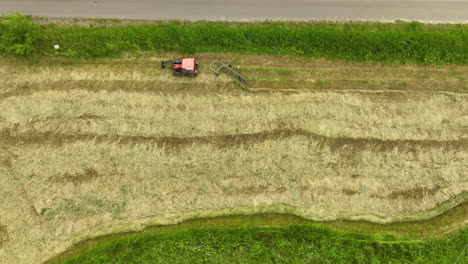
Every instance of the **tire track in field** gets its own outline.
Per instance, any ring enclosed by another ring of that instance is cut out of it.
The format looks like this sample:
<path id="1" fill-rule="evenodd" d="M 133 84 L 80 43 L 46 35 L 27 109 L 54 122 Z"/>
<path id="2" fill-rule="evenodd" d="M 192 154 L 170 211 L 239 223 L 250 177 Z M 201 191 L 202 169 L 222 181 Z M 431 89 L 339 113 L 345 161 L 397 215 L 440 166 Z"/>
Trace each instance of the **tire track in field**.
<path id="1" fill-rule="evenodd" d="M 460 150 L 464 150 L 468 149 L 468 139 L 464 138 L 457 140 L 385 140 L 374 138 L 357 138 L 329 137 L 305 130 L 297 129 L 279 129 L 248 134 L 215 135 L 209 136 L 196 136 L 182 137 L 172 136 L 156 137 L 125 135 L 97 134 L 72 134 L 31 131 L 27 133 L 16 133 L 9 129 L 3 129 L 0 133 L 0 145 L 4 145 L 8 146 L 15 145 L 47 144 L 60 146 L 64 144 L 82 141 L 94 141 L 98 143 L 102 142 L 126 144 L 136 144 L 147 143 L 161 145 L 168 149 L 181 148 L 195 144 L 210 144 L 222 148 L 226 148 L 245 145 L 259 144 L 267 141 L 284 139 L 296 136 L 303 136 L 320 143 L 321 147 L 328 147 L 332 150 L 335 150 L 346 147 L 350 147 L 355 151 L 367 149 L 371 149 L 379 151 L 388 151 L 395 148 L 404 149 L 408 151 L 415 151 L 419 148 L 440 148 Z"/>
<path id="2" fill-rule="evenodd" d="M 256 93 L 280 93 L 303 92 L 320 92 L 355 93 L 373 98 L 378 95 L 380 99 L 399 101 L 405 101 L 411 99 L 422 99 L 421 95 L 431 95 L 438 94 L 462 96 L 468 95 L 463 91 L 454 91 L 452 89 L 423 90 L 402 88 L 382 89 L 373 89 L 364 85 L 358 87 L 338 86 L 309 86 L 299 83 L 292 83 L 288 82 L 277 86 L 268 83 L 264 83 L 260 86 L 270 88 L 259 88 L 255 85 L 248 91 L 241 88 L 233 81 L 227 82 L 212 82 L 208 83 L 198 82 L 191 82 L 183 83 L 179 82 L 149 81 L 115 80 L 110 81 L 94 80 L 63 80 L 63 81 L 28 83 L 22 85 L 21 89 L 15 89 L 11 91 L 0 93 L 0 101 L 10 98 L 20 96 L 28 96 L 38 93 L 48 91 L 60 91 L 67 92 L 71 90 L 83 90 L 91 92 L 96 92 L 105 91 L 109 92 L 118 91 L 126 91 L 130 93 L 138 93 L 163 95 L 186 94 L 198 96 L 207 95 L 232 94 L 232 95 Z"/>
<path id="3" fill-rule="evenodd" d="M 138 81 L 122 80 L 106 81 L 84 80 L 78 81 L 61 81 L 49 82 L 31 83 L 23 85 L 20 89 L 15 89 L 11 91 L 0 93 L 0 101 L 13 97 L 20 96 L 27 96 L 46 91 L 61 91 L 66 92 L 72 90 L 83 90 L 93 92 L 107 91 L 109 92 L 122 90 L 131 93 L 140 93 L 170 95 L 184 93 L 184 94 L 199 95 L 222 94 L 231 93 L 238 94 L 242 92 L 247 93 L 243 90 L 238 88 L 231 88 L 236 84 L 232 81 L 226 85 L 222 82 L 202 83 L 185 83 L 154 81 Z"/>

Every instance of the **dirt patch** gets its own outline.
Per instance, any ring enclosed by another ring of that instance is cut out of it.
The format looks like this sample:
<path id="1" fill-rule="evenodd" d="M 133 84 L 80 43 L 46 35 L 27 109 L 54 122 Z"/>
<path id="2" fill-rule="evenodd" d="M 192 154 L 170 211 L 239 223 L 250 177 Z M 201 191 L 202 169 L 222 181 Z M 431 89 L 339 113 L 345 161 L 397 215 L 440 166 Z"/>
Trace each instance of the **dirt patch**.
<path id="1" fill-rule="evenodd" d="M 435 187 L 431 188 L 424 188 L 420 187 L 406 190 L 400 190 L 391 192 L 386 198 L 393 199 L 421 199 L 425 196 L 431 196 L 435 194 L 441 187 L 437 185 Z"/>
<path id="2" fill-rule="evenodd" d="M 30 125 L 34 125 L 35 124 L 40 123 L 57 120 L 61 120 L 64 118 L 60 116 L 52 116 L 44 119 L 34 119 L 28 122 Z M 101 119 L 101 117 L 97 115 L 89 114 L 85 113 L 73 118 L 74 117 L 72 117 L 68 119 L 83 120 L 96 120 Z"/>
<path id="3" fill-rule="evenodd" d="M 347 195 L 354 195 L 358 193 L 359 192 L 354 190 L 348 189 L 346 189 L 346 188 L 342 190 L 343 193 Z"/>
<path id="4" fill-rule="evenodd" d="M 4 157 L 0 157 L 0 166 L 3 166 L 7 168 L 11 168 L 12 166 L 12 162 L 10 158 Z"/>
<path id="5" fill-rule="evenodd" d="M 79 116 L 76 118 L 81 119 L 86 119 L 84 120 L 93 119 L 97 119 L 101 118 L 100 116 L 91 114 L 83 114 Z"/>
<path id="6" fill-rule="evenodd" d="M 0 249 L 8 240 L 8 236 L 7 227 L 4 225 L 0 224 Z"/>
<path id="7" fill-rule="evenodd" d="M 100 175 L 95 169 L 91 168 L 85 168 L 83 172 L 74 174 L 66 173 L 61 177 L 54 179 L 58 182 L 71 182 L 75 184 L 79 184 L 85 182 L 89 182 L 96 178 L 100 176 Z"/>
<path id="8" fill-rule="evenodd" d="M 252 196 L 263 193 L 282 193 L 286 191 L 288 189 L 285 187 L 280 187 L 276 188 L 268 186 L 260 186 L 256 187 L 250 186 L 251 187 L 243 188 L 233 188 L 225 193 L 229 196 Z"/>
<path id="9" fill-rule="evenodd" d="M 7 147 L 2 147 L 0 143 L 0 166 L 2 166 L 8 169 L 11 169 L 13 166 L 13 159 L 18 157 L 12 152 L 11 153 Z"/>

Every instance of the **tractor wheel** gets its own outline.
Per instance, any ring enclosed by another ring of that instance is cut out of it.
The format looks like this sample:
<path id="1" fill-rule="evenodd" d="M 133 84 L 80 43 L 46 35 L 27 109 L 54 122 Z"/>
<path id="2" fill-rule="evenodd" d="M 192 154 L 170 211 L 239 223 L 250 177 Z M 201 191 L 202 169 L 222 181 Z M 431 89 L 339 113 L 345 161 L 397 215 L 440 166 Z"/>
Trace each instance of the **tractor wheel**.
<path id="1" fill-rule="evenodd" d="M 171 74 L 174 76 L 178 77 L 183 75 L 183 73 L 176 71 L 175 71 Z"/>

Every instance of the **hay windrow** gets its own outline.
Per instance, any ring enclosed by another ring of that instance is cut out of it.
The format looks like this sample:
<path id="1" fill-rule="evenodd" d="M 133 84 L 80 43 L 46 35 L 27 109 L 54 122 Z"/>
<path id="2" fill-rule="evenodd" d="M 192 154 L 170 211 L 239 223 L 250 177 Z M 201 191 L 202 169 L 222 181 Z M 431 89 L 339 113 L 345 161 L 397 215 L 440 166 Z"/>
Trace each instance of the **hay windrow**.
<path id="1" fill-rule="evenodd" d="M 375 138 L 385 140 L 458 140 L 466 137 L 466 127 L 467 97 L 463 94 L 446 95 L 442 94 L 433 94 L 426 96 L 425 100 L 411 100 L 400 102 L 390 102 L 372 101 L 359 94 L 350 94 L 335 92 L 322 92 L 291 94 L 273 94 L 211 95 L 194 96 L 190 95 L 149 95 L 119 91 L 97 93 L 79 90 L 61 92 L 49 91 L 26 96 L 17 96 L 4 100 L 0 105 L 0 118 L 6 121 L 0 123 L 0 129 L 21 134 L 32 130 L 41 133 L 72 134 L 108 134 L 151 137 L 183 137 L 246 134 L 251 134 L 275 130 L 304 130 L 328 137 L 343 138 Z"/>
<path id="2" fill-rule="evenodd" d="M 0 144 L 6 146 L 23 145 L 38 145 L 45 144 L 61 146 L 67 143 L 71 143 L 81 141 L 86 141 L 103 142 L 125 144 L 139 144 L 148 143 L 163 146 L 167 149 L 178 149 L 190 146 L 194 144 L 207 144 L 215 146 L 222 149 L 232 147 L 262 143 L 268 141 L 285 139 L 297 136 L 301 136 L 306 137 L 317 142 L 323 147 L 327 147 L 332 150 L 343 149 L 347 149 L 351 152 L 362 151 L 367 149 L 371 149 L 375 151 L 387 151 L 395 149 L 401 150 L 414 151 L 421 148 L 425 149 L 438 148 L 460 150 L 468 148 L 468 140 L 463 138 L 459 140 L 386 140 L 370 138 L 359 138 L 327 137 L 309 131 L 289 129 L 279 129 L 249 134 L 221 135 L 217 136 L 173 137 L 154 137 L 123 135 L 89 134 L 65 134 L 48 132 L 42 133 L 35 131 L 27 131 L 26 133 L 16 134 L 9 129 L 4 129 L 0 134 Z M 9 165 L 12 161 L 5 159 L 4 164 Z"/>

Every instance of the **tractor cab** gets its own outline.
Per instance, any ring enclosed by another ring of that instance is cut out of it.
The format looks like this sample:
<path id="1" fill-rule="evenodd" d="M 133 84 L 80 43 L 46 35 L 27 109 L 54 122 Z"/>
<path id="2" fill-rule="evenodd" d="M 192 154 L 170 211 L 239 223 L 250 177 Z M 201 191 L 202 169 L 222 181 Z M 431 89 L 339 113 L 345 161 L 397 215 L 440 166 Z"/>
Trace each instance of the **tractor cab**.
<path id="1" fill-rule="evenodd" d="M 166 68 L 167 64 L 170 63 L 172 64 L 171 67 L 174 76 L 185 76 L 194 77 L 198 75 L 198 62 L 196 59 L 192 58 L 185 58 L 181 60 L 171 61 L 166 61 L 162 62 L 161 66 L 161 70 L 162 69 Z"/>

